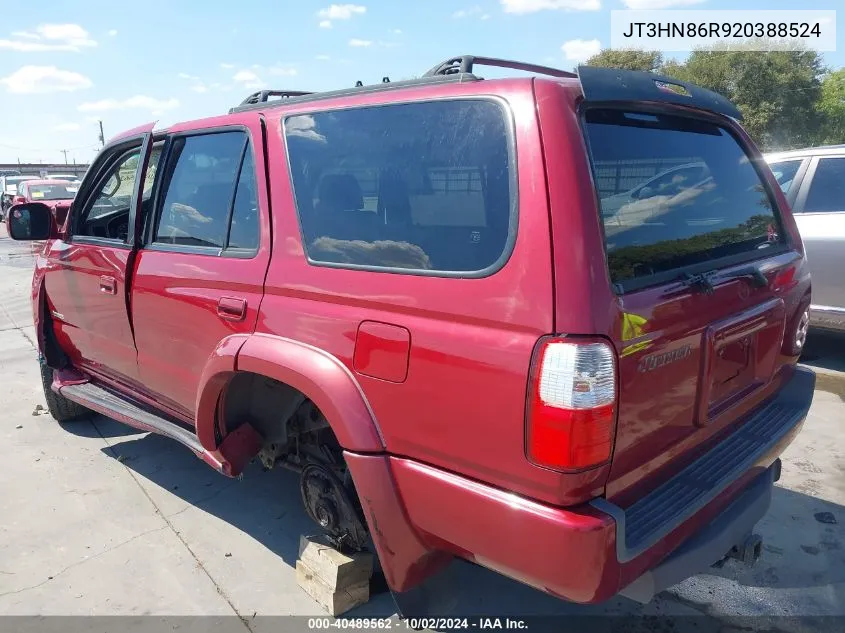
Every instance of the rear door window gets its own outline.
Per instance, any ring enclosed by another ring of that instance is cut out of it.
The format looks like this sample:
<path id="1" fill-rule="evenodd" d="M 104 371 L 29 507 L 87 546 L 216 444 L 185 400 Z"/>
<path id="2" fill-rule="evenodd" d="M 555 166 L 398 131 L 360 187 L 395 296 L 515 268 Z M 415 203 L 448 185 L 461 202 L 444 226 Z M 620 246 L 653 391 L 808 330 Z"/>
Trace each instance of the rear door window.
<path id="1" fill-rule="evenodd" d="M 845 157 L 838 158 L 824 158 L 820 159 L 816 168 L 803 210 L 805 212 L 845 212 Z"/>
<path id="2" fill-rule="evenodd" d="M 797 173 L 801 166 L 803 159 L 796 159 L 771 163 L 770 166 L 774 176 L 784 194 L 788 195 L 791 189 Z"/>
<path id="3" fill-rule="evenodd" d="M 599 197 L 611 281 L 625 289 L 658 283 L 677 276 L 686 269 L 703 267 L 708 270 L 719 265 L 766 256 L 782 245 L 782 233 L 772 199 L 757 171 L 735 138 L 725 129 L 707 121 L 663 114 L 649 114 L 610 109 L 588 109 L 585 124 Z"/>
<path id="4" fill-rule="evenodd" d="M 284 124 L 290 167 L 305 249 L 310 262 L 352 267 L 477 276 L 493 273 L 505 260 L 512 242 L 511 224 L 515 221 L 513 171 L 508 128 L 503 107 L 491 100 L 455 100 L 357 108 L 288 117 Z"/>

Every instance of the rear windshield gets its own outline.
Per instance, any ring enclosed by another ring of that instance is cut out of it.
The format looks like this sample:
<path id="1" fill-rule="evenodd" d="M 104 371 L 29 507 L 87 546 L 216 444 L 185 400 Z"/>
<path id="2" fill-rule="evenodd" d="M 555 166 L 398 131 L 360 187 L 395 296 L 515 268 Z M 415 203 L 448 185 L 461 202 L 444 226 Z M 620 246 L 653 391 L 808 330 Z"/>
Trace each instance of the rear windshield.
<path id="1" fill-rule="evenodd" d="M 28 188 L 29 196 L 34 200 L 49 200 L 72 199 L 75 197 L 78 188 L 70 184 L 68 185 L 30 185 Z"/>
<path id="2" fill-rule="evenodd" d="M 627 112 L 609 109 L 591 109 L 586 112 L 586 128 L 599 196 L 611 280 L 625 289 L 660 282 L 689 267 L 714 264 L 725 258 L 735 261 L 760 257 L 781 244 L 781 234 L 773 203 L 757 172 L 735 138 L 725 129 L 711 123 L 685 117 Z"/>

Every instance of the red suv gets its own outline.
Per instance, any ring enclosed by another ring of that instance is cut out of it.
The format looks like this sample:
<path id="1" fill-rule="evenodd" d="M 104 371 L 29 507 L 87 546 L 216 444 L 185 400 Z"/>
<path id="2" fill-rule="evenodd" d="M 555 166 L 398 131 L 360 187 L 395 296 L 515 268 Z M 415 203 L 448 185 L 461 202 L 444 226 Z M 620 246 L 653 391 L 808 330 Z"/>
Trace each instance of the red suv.
<path id="1" fill-rule="evenodd" d="M 305 509 L 340 546 L 360 550 L 372 540 L 391 589 L 402 593 L 459 556 L 571 601 L 593 603 L 620 593 L 640 601 L 728 555 L 754 560 L 761 547 L 752 529 L 767 509 L 783 451 L 797 433 L 811 404 L 815 376 L 795 365 L 803 343 L 799 323 L 810 302 L 810 282 L 801 241 L 783 195 L 729 102 L 710 91 L 653 74 L 584 67 L 576 74 L 528 64 L 467 56 L 446 61 L 418 79 L 315 94 L 279 91 L 259 92 L 225 115 L 159 129 L 147 124 L 110 141 L 91 166 L 62 227 L 40 203 L 18 204 L 7 222 L 14 239 L 47 239 L 36 265 L 31 292 L 49 410 L 60 422 L 94 411 L 181 442 L 221 473 L 237 476 L 251 459 L 299 470 Z M 472 71 L 479 64 L 531 71 L 532 77 L 483 80 Z"/>

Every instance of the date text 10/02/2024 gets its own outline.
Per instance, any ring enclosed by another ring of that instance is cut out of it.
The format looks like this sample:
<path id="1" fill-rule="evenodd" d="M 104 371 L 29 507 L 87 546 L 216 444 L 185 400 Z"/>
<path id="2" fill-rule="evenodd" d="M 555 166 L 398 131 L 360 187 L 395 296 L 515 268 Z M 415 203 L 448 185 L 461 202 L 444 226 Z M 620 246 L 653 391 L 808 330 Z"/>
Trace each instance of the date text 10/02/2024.
<path id="1" fill-rule="evenodd" d="M 312 630 L 344 629 L 355 630 L 384 630 L 395 629 L 416 630 L 429 629 L 446 630 L 450 629 L 459 630 L 527 630 L 527 624 L 524 620 L 508 618 L 490 618 L 480 617 L 476 618 L 412 618 L 397 620 L 386 618 L 311 618 L 308 622 L 308 628 Z"/>

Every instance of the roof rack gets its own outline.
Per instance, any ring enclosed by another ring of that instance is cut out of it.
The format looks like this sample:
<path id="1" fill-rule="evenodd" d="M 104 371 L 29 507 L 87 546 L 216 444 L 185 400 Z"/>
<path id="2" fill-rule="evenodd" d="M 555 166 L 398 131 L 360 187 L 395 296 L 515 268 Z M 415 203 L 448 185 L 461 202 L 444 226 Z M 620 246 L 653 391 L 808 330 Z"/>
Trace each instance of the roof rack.
<path id="1" fill-rule="evenodd" d="M 281 99 L 287 99 L 293 97 L 298 97 L 313 94 L 310 92 L 304 91 L 282 90 L 264 90 L 252 94 L 242 101 L 240 105 L 245 105 L 263 103 L 269 101 L 271 97 L 278 97 Z"/>
<path id="2" fill-rule="evenodd" d="M 475 66 L 492 66 L 519 70 L 563 78 L 578 78 L 576 74 L 558 69 L 529 63 L 470 55 L 464 55 L 446 60 L 430 70 L 419 78 L 393 82 L 387 77 L 383 77 L 381 83 L 365 85 L 362 81 L 357 81 L 354 88 L 350 88 L 325 92 L 311 92 L 284 90 L 265 90 L 252 94 L 237 106 L 230 109 L 230 113 L 261 108 L 273 97 L 280 97 L 276 102 L 301 101 L 311 101 L 343 96 L 443 83 L 456 83 L 482 80 L 471 72 Z"/>
<path id="3" fill-rule="evenodd" d="M 463 55 L 445 60 L 425 73 L 424 77 L 445 76 L 461 73 L 471 74 L 475 65 L 498 67 L 537 73 L 555 77 L 578 78 L 574 73 L 550 67 L 516 61 L 470 55 Z"/>

